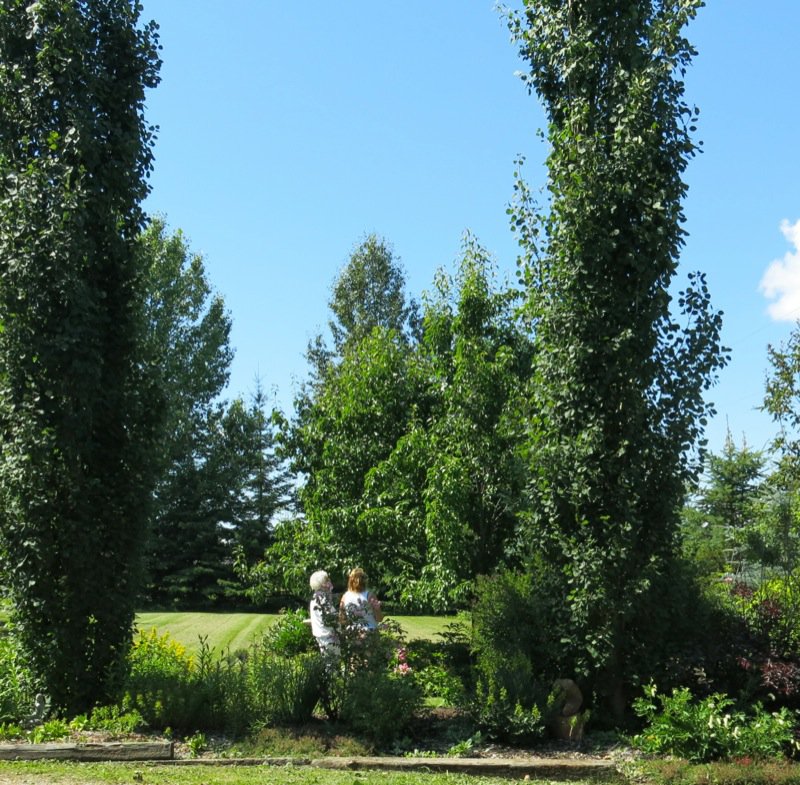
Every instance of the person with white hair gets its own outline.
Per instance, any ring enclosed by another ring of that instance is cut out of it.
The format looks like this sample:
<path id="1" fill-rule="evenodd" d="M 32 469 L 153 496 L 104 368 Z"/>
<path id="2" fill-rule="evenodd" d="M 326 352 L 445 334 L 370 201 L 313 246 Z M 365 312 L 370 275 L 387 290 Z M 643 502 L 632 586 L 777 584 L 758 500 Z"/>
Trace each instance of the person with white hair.
<path id="1" fill-rule="evenodd" d="M 312 574 L 309 581 L 313 594 L 309 607 L 309 612 L 312 632 L 323 655 L 328 658 L 339 657 L 341 652 L 337 630 L 337 613 L 332 594 L 333 584 L 327 572 L 319 569 Z"/>

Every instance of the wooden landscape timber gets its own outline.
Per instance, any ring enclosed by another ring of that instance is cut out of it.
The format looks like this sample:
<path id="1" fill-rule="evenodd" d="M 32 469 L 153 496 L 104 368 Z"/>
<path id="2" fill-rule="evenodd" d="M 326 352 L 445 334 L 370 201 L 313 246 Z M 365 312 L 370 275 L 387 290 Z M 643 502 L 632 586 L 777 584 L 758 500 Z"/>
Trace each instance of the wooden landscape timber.
<path id="1" fill-rule="evenodd" d="M 163 761 L 172 760 L 174 756 L 174 746 L 172 742 L 108 742 L 104 743 L 54 743 L 32 744 L 0 744 L 0 760 L 13 761 L 64 760 L 94 762 L 111 761 Z"/>

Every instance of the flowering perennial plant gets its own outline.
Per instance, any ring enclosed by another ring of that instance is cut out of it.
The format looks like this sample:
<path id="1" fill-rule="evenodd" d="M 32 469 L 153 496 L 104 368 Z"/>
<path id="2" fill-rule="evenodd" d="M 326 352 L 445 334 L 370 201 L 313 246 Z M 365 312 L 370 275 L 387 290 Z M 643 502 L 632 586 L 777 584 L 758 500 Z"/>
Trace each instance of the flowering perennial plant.
<path id="1" fill-rule="evenodd" d="M 777 712 L 767 712 L 757 703 L 751 715 L 735 709 L 734 701 L 726 695 L 715 694 L 694 702 L 689 688 L 674 689 L 671 695 L 658 695 L 654 684 L 645 688 L 645 695 L 633 702 L 635 713 L 647 721 L 648 726 L 633 738 L 634 745 L 646 752 L 656 754 L 671 754 L 696 763 L 719 759 L 763 758 L 780 757 L 792 748 L 797 749 L 794 731 L 798 719 L 796 713 L 784 708 Z"/>

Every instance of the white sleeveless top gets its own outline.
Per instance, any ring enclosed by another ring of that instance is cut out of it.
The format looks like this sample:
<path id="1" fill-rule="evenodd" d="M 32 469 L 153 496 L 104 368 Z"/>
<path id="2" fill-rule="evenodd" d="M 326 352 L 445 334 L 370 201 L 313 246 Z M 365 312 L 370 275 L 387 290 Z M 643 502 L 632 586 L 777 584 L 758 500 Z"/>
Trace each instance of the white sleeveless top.
<path id="1" fill-rule="evenodd" d="M 369 591 L 359 592 L 348 591 L 343 596 L 341 602 L 346 614 L 348 623 L 359 625 L 371 630 L 377 629 L 378 625 L 374 615 L 373 609 L 369 601 Z"/>

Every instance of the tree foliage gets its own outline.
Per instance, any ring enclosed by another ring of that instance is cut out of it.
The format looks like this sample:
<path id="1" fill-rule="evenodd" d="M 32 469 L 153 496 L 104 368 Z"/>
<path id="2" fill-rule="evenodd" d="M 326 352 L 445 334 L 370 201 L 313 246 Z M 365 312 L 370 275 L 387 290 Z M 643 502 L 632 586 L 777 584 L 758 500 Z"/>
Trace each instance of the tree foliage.
<path id="1" fill-rule="evenodd" d="M 519 451 L 521 442 L 520 393 L 530 372 L 532 345 L 529 335 L 515 317 L 517 293 L 506 287 L 497 288 L 489 255 L 473 238 L 467 236 L 455 279 L 439 274 L 434 294 L 425 303 L 419 358 L 427 373 L 431 412 L 420 433 L 420 469 L 424 471 L 419 497 L 425 538 L 422 567 L 418 574 L 407 576 L 404 601 L 440 609 L 467 605 L 473 596 L 475 576 L 494 572 L 505 560 L 524 505 L 525 470 Z"/>
<path id="2" fill-rule="evenodd" d="M 248 563 L 260 558 L 271 539 L 272 517 L 288 503 L 288 479 L 274 448 L 274 427 L 260 382 L 250 405 L 239 399 L 226 404 L 222 399 L 233 357 L 230 341 L 231 320 L 222 297 L 210 288 L 202 256 L 192 253 L 181 231 L 170 234 L 163 219 L 154 219 L 138 245 L 146 272 L 142 294 L 141 311 L 145 338 L 142 349 L 145 363 L 152 367 L 165 403 L 165 424 L 153 457 L 159 466 L 148 545 L 148 600 L 161 606 L 208 607 L 218 600 L 234 601 L 242 591 L 234 575 L 234 555 L 240 551 Z"/>
<path id="3" fill-rule="evenodd" d="M 399 261 L 386 241 L 374 234 L 370 234 L 354 249 L 346 265 L 334 281 L 329 305 L 332 315 L 329 325 L 336 353 L 340 355 L 348 343 L 358 343 L 365 338 L 377 327 L 393 330 L 399 335 L 411 335 L 417 326 L 417 307 L 413 300 L 407 300 L 405 292 L 405 276 Z"/>
<path id="4" fill-rule="evenodd" d="M 795 327 L 786 342 L 780 346 L 768 346 L 768 356 L 771 368 L 767 378 L 763 407 L 780 429 L 773 443 L 773 448 L 781 455 L 783 470 L 787 477 L 792 476 L 795 480 L 800 479 L 800 472 L 797 467 L 800 463 L 800 327 Z"/>
<path id="5" fill-rule="evenodd" d="M 720 454 L 711 453 L 707 455 L 703 481 L 684 512 L 682 529 L 684 553 L 701 568 L 703 575 L 717 579 L 722 572 L 737 572 L 741 581 L 748 559 L 748 546 L 759 527 L 766 499 L 763 492 L 765 487 L 766 459 L 762 453 L 751 449 L 745 444 L 738 448 L 729 432 Z"/>
<path id="6" fill-rule="evenodd" d="M 771 446 L 777 457 L 777 466 L 767 482 L 761 529 L 762 554 L 766 561 L 779 566 L 786 572 L 794 570 L 800 562 L 800 438 L 798 434 L 800 430 L 800 328 L 795 327 L 784 345 L 767 347 L 771 367 L 767 377 L 763 409 L 771 415 L 779 430 Z"/>
<path id="7" fill-rule="evenodd" d="M 703 397 L 725 359 L 719 348 L 720 313 L 713 311 L 703 275 L 690 275 L 687 289 L 678 297 L 678 316 L 672 313 L 670 291 L 684 239 L 682 201 L 687 188 L 681 177 L 696 148 L 690 138 L 697 112 L 685 103 L 682 78 L 694 52 L 682 32 L 701 2 L 672 0 L 565 3 L 560 0 L 526 0 L 523 11 L 510 16 L 510 30 L 528 67 L 526 85 L 542 99 L 548 117 L 550 213 L 540 218 L 522 181 L 511 217 L 520 234 L 527 292 L 526 312 L 535 326 L 536 346 L 529 396 L 529 444 L 532 510 L 528 541 L 564 569 L 567 610 L 575 626 L 571 645 L 581 653 L 577 666 L 610 693 L 619 709 L 623 682 L 635 675 L 638 648 L 630 633 L 655 579 L 674 552 L 678 513 L 686 484 L 697 476 L 696 452 L 710 408 Z"/>
<path id="8" fill-rule="evenodd" d="M 192 254 L 181 231 L 170 234 L 163 219 L 152 220 L 139 242 L 139 251 L 146 274 L 141 293 L 141 315 L 144 337 L 142 347 L 143 361 L 152 367 L 164 400 L 165 422 L 153 458 L 158 468 L 148 542 L 148 599 L 161 603 L 191 602 L 215 593 L 223 573 L 224 551 L 217 530 L 227 499 L 229 478 L 217 457 L 224 440 L 224 408 L 218 400 L 226 384 L 233 354 L 229 344 L 231 321 L 221 297 L 212 293 L 201 256 Z"/>
<path id="9" fill-rule="evenodd" d="M 154 24 L 139 26 L 139 5 L 131 1 L 9 0 L 0 7 L 0 321 L 0 426 L 4 435 L 0 468 L 0 528 L 5 575 L 23 648 L 54 706 L 80 712 L 106 697 L 130 641 L 151 478 L 150 454 L 161 411 L 154 381 L 138 360 L 139 325 L 136 295 L 143 274 L 136 260 L 135 243 L 144 219 L 139 205 L 147 193 L 146 178 L 151 168 L 152 132 L 143 118 L 145 89 L 158 83 L 158 41 Z"/>
<path id="10" fill-rule="evenodd" d="M 531 343 L 514 319 L 514 294 L 493 289 L 491 264 L 484 250 L 468 237 L 456 278 L 441 274 L 424 308 L 421 341 L 410 344 L 399 331 L 377 326 L 364 339 L 347 341 L 341 361 L 330 364 L 323 380 L 292 428 L 290 441 L 296 465 L 307 478 L 299 494 L 305 518 L 282 524 L 262 574 L 267 582 L 301 591 L 308 571 L 322 564 L 334 575 L 344 575 L 355 563 L 367 566 L 380 595 L 409 607 L 444 609 L 468 604 L 475 574 L 492 571 L 502 561 L 515 528 L 524 484 L 523 465 L 516 450 L 521 432 L 514 404 L 530 365 Z"/>

